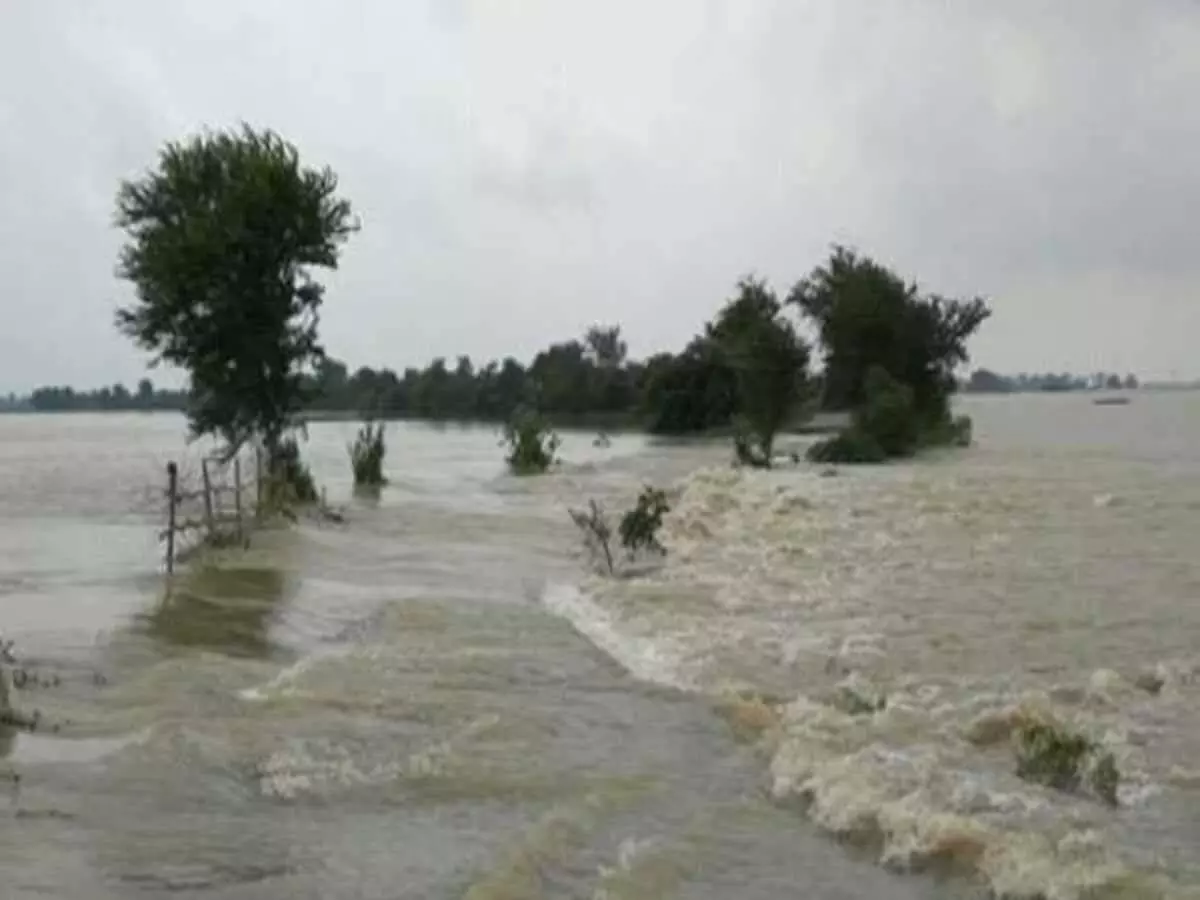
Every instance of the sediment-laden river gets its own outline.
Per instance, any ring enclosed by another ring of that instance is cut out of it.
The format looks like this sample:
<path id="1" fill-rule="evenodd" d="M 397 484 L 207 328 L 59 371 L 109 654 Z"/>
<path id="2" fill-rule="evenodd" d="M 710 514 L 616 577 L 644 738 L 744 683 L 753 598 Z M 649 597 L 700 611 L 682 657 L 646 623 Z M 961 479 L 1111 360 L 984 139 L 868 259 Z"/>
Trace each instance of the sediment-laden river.
<path id="1" fill-rule="evenodd" d="M 314 425 L 308 452 L 332 502 L 346 502 L 347 522 L 263 532 L 219 569 L 183 572 L 165 603 L 156 540 L 164 462 L 187 455 L 178 416 L 0 416 L 0 626 L 33 674 L 13 699 L 42 716 L 38 732 L 0 735 L 0 896 L 7 898 L 380 898 L 931 898 L 993 893 L 1017 897 L 1197 897 L 1200 881 L 1200 393 L 1140 394 L 1129 407 L 1102 407 L 1074 395 L 970 400 L 978 447 L 881 469 L 732 471 L 726 446 L 656 446 L 631 437 L 596 450 L 587 434 L 567 438 L 561 472 L 522 481 L 505 476 L 494 430 L 393 425 L 389 433 L 388 486 L 377 503 L 351 498 L 345 448 L 353 423 Z M 670 487 L 666 565 L 633 580 L 590 575 L 565 508 L 591 498 L 626 506 L 645 482 Z M 1122 775 L 1117 809 L 1018 780 L 1008 737 L 1015 723 L 1048 712 L 1112 750 Z M 839 696 L 885 698 L 877 712 L 846 709 Z"/>

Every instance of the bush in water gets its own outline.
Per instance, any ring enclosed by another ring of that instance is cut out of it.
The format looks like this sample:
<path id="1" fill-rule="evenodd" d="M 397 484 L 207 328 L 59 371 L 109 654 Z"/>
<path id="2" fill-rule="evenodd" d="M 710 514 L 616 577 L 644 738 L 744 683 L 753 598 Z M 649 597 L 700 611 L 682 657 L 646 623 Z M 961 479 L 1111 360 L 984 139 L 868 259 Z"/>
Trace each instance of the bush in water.
<path id="1" fill-rule="evenodd" d="M 634 507 L 622 515 L 617 531 L 621 546 L 625 549 L 627 558 L 632 561 L 639 553 L 648 551 L 664 557 L 667 551 L 658 538 L 664 516 L 671 510 L 662 490 L 647 485 L 640 494 Z M 567 510 L 573 521 L 583 534 L 585 545 L 594 557 L 602 559 L 609 574 L 615 574 L 617 567 L 612 545 L 613 529 L 602 507 L 592 498 L 586 510 Z"/>
<path id="2" fill-rule="evenodd" d="M 1117 805 L 1117 790 L 1120 778 L 1113 755 L 1109 753 L 1101 753 L 1097 745 L 1082 735 L 1070 731 L 1060 726 L 1040 722 L 1023 725 L 1016 736 L 1017 774 L 1021 778 L 1066 792 L 1076 792 L 1084 785 L 1105 802 L 1113 806 Z"/>
<path id="3" fill-rule="evenodd" d="M 866 401 L 852 413 L 850 425 L 832 437 L 814 444 L 806 454 L 809 461 L 823 463 L 880 463 L 889 459 L 910 457 L 922 447 L 941 445 L 970 446 L 972 426 L 970 417 L 962 416 L 952 419 L 945 415 L 931 422 L 923 422 L 915 403 L 912 388 L 894 378 L 884 368 L 876 366 L 867 375 L 865 386 Z"/>
<path id="4" fill-rule="evenodd" d="M 348 447 L 351 463 L 355 488 L 370 488 L 383 486 L 388 481 L 383 473 L 383 461 L 386 454 L 386 446 L 384 434 L 384 427 L 382 423 L 374 423 L 368 420 L 361 427 L 354 442 Z"/>
<path id="5" fill-rule="evenodd" d="M 872 464 L 885 462 L 887 457 L 883 450 L 871 436 L 853 428 L 846 428 L 829 438 L 817 442 L 810 446 L 806 454 L 807 460 L 814 463 Z"/>
<path id="6" fill-rule="evenodd" d="M 640 494 L 634 508 L 623 515 L 619 525 L 619 533 L 622 544 L 631 555 L 643 550 L 649 550 L 665 556 L 666 550 L 658 539 L 658 533 L 661 528 L 664 516 L 670 511 L 665 492 L 647 485 Z"/>
<path id="7" fill-rule="evenodd" d="M 267 488 L 265 496 L 269 505 L 274 509 L 285 509 L 292 504 L 309 505 L 319 502 L 320 498 L 311 470 L 302 460 L 298 442 L 293 435 L 280 440 L 267 462 Z"/>
<path id="8" fill-rule="evenodd" d="M 517 411 L 505 427 L 504 442 L 508 447 L 506 461 L 512 473 L 518 475 L 542 474 L 549 470 L 557 461 L 556 453 L 561 443 L 560 439 L 536 411 L 523 407 Z"/>
<path id="9" fill-rule="evenodd" d="M 602 558 L 609 574 L 615 573 L 615 564 L 611 544 L 612 528 L 600 505 L 592 498 L 586 511 L 569 509 L 568 512 L 573 521 L 583 534 L 584 543 L 594 558 Z"/>

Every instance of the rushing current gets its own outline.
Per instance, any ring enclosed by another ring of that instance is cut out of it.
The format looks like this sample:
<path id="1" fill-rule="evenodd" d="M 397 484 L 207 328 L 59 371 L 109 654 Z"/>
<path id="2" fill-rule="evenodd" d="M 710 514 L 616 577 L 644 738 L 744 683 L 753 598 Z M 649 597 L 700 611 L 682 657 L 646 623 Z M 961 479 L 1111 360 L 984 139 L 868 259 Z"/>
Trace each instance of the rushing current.
<path id="1" fill-rule="evenodd" d="M 976 447 L 878 468 L 734 470 L 725 443 L 660 444 L 628 436 L 598 449 L 587 434 L 566 435 L 561 470 L 541 479 L 506 476 L 495 429 L 394 424 L 389 429 L 388 486 L 377 500 L 353 499 L 346 450 L 354 423 L 315 424 L 305 452 L 344 520 L 257 531 L 246 548 L 179 571 L 169 593 L 161 569 L 165 463 L 195 471 L 179 415 L 0 416 L 0 627 L 21 662 L 13 705 L 41 715 L 36 732 L 0 732 L 0 894 L 5 900 L 194 897 L 215 900 L 629 898 L 1134 898 L 1200 897 L 1200 393 L 1139 393 L 1129 406 L 1095 406 L 1085 394 L 967 399 L 960 405 L 975 418 Z M 1037 715 L 1051 715 L 1112 751 L 1121 774 L 1117 808 L 1016 777 L 1011 732 Z M 597 574 L 566 511 L 595 498 L 614 511 L 628 506 L 645 483 L 669 489 L 665 562 L 617 580 Z M 847 708 L 844 696 L 880 698 L 870 710 Z"/>

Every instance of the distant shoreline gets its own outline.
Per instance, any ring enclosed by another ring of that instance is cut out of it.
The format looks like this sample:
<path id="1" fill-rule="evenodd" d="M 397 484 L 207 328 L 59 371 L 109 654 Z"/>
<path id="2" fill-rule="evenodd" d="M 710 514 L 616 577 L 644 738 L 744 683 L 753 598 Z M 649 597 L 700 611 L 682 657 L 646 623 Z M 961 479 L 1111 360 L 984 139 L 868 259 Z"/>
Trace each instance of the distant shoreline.
<path id="1" fill-rule="evenodd" d="M 553 427 L 566 431 L 600 431 L 615 434 L 647 434 L 646 422 L 642 417 L 624 413 L 609 414 L 596 413 L 571 416 L 549 416 L 548 420 Z M 782 429 L 783 433 L 793 435 L 823 435 L 835 432 L 847 424 L 849 417 L 847 413 L 821 412 L 807 419 L 787 425 Z M 12 408 L 0 410 L 0 415 L 44 416 L 93 414 L 100 415 L 133 414 L 149 415 L 166 414 L 183 415 L 183 410 L 167 409 L 79 409 L 45 410 Z M 409 422 L 429 425 L 502 427 L 504 421 L 495 419 L 440 417 L 425 417 L 408 414 L 384 414 L 370 418 L 380 422 Z M 369 418 L 354 410 L 313 410 L 302 415 L 304 424 L 328 422 L 361 422 Z M 733 433 L 732 428 L 726 427 L 688 437 L 723 437 Z"/>

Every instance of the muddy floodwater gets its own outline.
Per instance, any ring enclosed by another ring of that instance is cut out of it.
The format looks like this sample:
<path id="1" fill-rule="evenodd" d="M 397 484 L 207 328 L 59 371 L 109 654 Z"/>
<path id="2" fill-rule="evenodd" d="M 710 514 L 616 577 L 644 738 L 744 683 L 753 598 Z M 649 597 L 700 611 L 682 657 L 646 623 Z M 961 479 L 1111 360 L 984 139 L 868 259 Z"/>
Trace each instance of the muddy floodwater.
<path id="1" fill-rule="evenodd" d="M 1127 406 L 1095 406 L 1087 395 L 967 398 L 978 446 L 879 469 L 733 471 L 725 445 L 663 445 L 628 436 L 596 449 L 590 435 L 567 435 L 562 470 L 544 479 L 506 477 L 495 429 L 391 425 L 386 470 L 392 482 L 377 500 L 352 498 L 345 447 L 354 423 L 315 424 L 307 451 L 331 501 L 345 506 L 347 521 L 264 531 L 220 566 L 181 571 L 166 601 L 157 540 L 165 462 L 195 463 L 178 415 L 0 416 L 0 626 L 22 662 L 14 703 L 41 716 L 35 733 L 0 733 L 0 898 L 198 898 L 209 900 L 395 900 L 401 898 L 656 900 L 1010 897 L 1083 898 L 1200 897 L 1200 393 L 1141 393 Z M 594 497 L 617 509 L 648 482 L 668 488 L 673 510 L 664 527 L 667 563 L 628 580 L 592 573 L 565 509 Z M 1117 808 L 1018 779 L 1010 734 L 1021 721 L 1049 714 L 1112 751 L 1121 775 Z M 845 696 L 882 700 L 870 709 L 847 707 Z"/>

